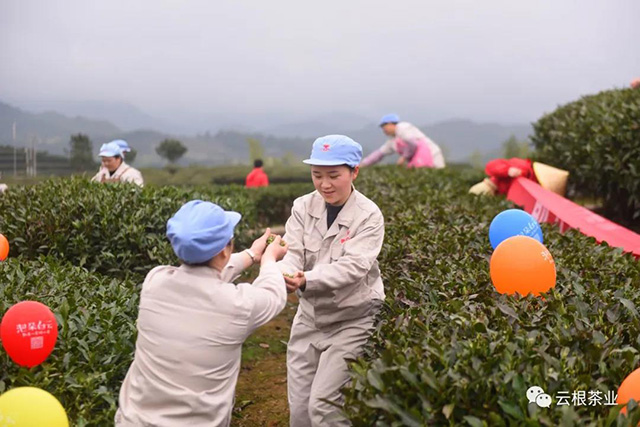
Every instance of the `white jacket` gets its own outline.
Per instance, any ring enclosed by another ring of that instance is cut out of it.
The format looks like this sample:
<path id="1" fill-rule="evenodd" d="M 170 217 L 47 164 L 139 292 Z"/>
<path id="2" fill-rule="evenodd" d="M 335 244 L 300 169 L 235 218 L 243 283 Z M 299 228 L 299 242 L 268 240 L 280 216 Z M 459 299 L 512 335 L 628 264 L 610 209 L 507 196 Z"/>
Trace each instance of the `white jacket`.
<path id="1" fill-rule="evenodd" d="M 122 182 L 132 182 L 138 185 L 143 186 L 143 178 L 141 174 L 138 170 L 127 164 L 123 161 L 122 163 L 111 177 L 108 170 L 105 167 L 101 166 L 98 172 L 92 179 L 92 181 L 101 182 L 110 179 L 116 179 Z"/>
<path id="2" fill-rule="evenodd" d="M 150 271 L 143 284 L 137 326 L 138 333 L 134 360 L 122 385 L 119 397 L 119 408 L 115 418 L 115 426 L 155 426 L 159 427 L 192 426 L 229 426 L 231 418 L 236 384 L 240 368 L 242 343 L 255 329 L 271 320 L 283 309 L 286 303 L 286 289 L 283 277 L 275 262 L 267 263 L 261 267 L 260 274 L 253 284 L 242 283 L 237 286 L 229 282 L 242 271 L 243 262 L 240 254 L 234 254 L 222 273 L 205 266 L 159 266 Z"/>
<path id="3" fill-rule="evenodd" d="M 306 319 L 311 319 L 315 328 L 327 327 L 343 321 L 363 318 L 375 311 L 385 296 L 384 289 L 377 260 L 384 238 L 384 218 L 377 205 L 354 188 L 350 196 L 330 228 L 327 230 L 327 212 L 324 198 L 316 191 L 296 199 L 293 204 L 292 213 L 286 224 L 286 234 L 282 237 L 289 245 L 288 252 L 279 264 L 281 271 L 288 274 L 304 271 L 306 280 L 305 290 L 298 292 L 300 307 Z"/>

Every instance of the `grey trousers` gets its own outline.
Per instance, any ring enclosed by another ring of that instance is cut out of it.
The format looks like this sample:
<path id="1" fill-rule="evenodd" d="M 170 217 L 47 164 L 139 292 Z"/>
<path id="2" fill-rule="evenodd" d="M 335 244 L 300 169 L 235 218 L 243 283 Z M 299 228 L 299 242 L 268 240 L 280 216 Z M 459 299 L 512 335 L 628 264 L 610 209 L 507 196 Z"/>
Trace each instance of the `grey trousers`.
<path id="1" fill-rule="evenodd" d="M 324 401 L 327 400 L 337 405 L 342 405 L 343 399 L 340 389 L 347 384 L 350 379 L 345 358 L 355 358 L 361 355 L 363 347 L 371 334 L 375 314 L 362 318 L 339 323 L 334 328 L 322 331 L 310 325 L 309 321 L 301 320 L 302 314 L 299 308 L 293 322 L 287 353 L 287 371 L 288 399 L 290 411 L 290 427 L 327 426 L 350 426 L 349 422 L 341 415 L 340 408 Z"/>

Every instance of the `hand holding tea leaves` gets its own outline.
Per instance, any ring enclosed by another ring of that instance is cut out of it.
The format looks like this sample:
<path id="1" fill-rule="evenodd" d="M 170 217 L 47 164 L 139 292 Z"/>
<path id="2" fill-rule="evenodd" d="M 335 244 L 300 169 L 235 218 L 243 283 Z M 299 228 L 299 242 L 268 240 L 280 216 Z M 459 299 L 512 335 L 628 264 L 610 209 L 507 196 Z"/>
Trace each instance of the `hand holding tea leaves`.
<path id="1" fill-rule="evenodd" d="M 292 293 L 299 289 L 304 291 L 306 283 L 306 279 L 303 271 L 299 271 L 292 275 L 287 274 L 283 274 L 285 278 L 285 281 L 288 293 Z"/>
<path id="2" fill-rule="evenodd" d="M 274 241 L 277 236 L 272 234 L 267 238 L 267 245 L 269 245 Z M 280 244 L 281 246 L 285 246 L 286 244 L 287 243 L 283 240 L 281 240 Z"/>
<path id="3" fill-rule="evenodd" d="M 286 243 L 282 241 L 280 236 L 275 236 L 273 242 L 267 246 L 262 257 L 264 262 L 273 261 L 278 261 L 282 259 L 286 254 L 288 250 L 288 247 Z"/>
<path id="4" fill-rule="evenodd" d="M 264 252 L 269 243 L 268 240 L 271 237 L 270 228 L 266 228 L 265 233 L 260 237 L 253 242 L 250 248 L 255 255 L 254 262 L 258 263 L 261 259 Z"/>

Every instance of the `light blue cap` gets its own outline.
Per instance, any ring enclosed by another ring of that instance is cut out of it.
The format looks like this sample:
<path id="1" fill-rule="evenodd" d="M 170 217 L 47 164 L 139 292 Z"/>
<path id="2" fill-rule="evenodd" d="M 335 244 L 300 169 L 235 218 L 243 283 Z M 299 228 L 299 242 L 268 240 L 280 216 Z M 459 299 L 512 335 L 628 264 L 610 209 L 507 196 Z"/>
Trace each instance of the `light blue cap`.
<path id="1" fill-rule="evenodd" d="M 319 138 L 313 143 L 311 155 L 309 159 L 302 161 L 307 164 L 321 166 L 347 165 L 351 167 L 359 166 L 363 153 L 361 145 L 345 135 L 329 135 Z"/>
<path id="2" fill-rule="evenodd" d="M 221 252 L 233 237 L 235 227 L 242 217 L 239 213 L 231 211 L 225 211 L 219 206 L 213 203 L 200 200 L 192 200 L 182 206 L 167 223 L 167 236 L 177 257 L 188 264 L 202 263 L 209 260 Z"/>
<path id="3" fill-rule="evenodd" d="M 387 114 L 382 117 L 380 121 L 379 126 L 382 126 L 388 123 L 398 123 L 400 120 L 398 115 L 396 114 Z"/>
<path id="4" fill-rule="evenodd" d="M 110 142 L 102 145 L 100 149 L 99 156 L 104 157 L 109 157 L 122 156 L 122 150 L 119 145 L 114 142 Z"/>
<path id="5" fill-rule="evenodd" d="M 130 152 L 131 150 L 131 148 L 125 140 L 119 139 L 117 140 L 110 141 L 112 142 L 115 143 L 120 147 L 122 152 Z"/>

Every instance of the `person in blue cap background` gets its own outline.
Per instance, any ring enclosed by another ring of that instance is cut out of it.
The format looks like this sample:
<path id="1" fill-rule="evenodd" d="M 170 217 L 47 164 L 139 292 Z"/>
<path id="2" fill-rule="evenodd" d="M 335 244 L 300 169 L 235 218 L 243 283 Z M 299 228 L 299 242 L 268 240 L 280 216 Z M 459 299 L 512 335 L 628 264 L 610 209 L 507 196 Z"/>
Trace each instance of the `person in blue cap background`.
<path id="1" fill-rule="evenodd" d="M 129 145 L 127 141 L 120 139 L 116 140 L 114 140 L 110 142 L 115 142 L 121 149 L 123 159 L 125 159 L 129 156 L 129 162 L 133 162 L 137 154 Z"/>
<path id="2" fill-rule="evenodd" d="M 119 426 L 229 426 L 231 418 L 235 389 L 240 367 L 242 343 L 255 329 L 273 319 L 285 307 L 287 294 L 283 276 L 276 263 L 283 258 L 288 248 L 279 235 L 267 246 L 270 228 L 246 250 L 233 254 L 234 229 L 242 217 L 239 213 L 226 211 L 211 202 L 196 200 L 184 204 L 167 223 L 167 235 L 175 253 L 181 261 L 181 267 L 159 266 L 149 272 L 142 286 L 137 324 L 137 335 L 135 355 L 121 388 L 115 422 Z M 259 275 L 252 284 L 246 283 L 235 284 L 231 281 L 253 263 L 260 263 Z"/>
<path id="3" fill-rule="evenodd" d="M 397 163 L 399 165 L 406 163 L 409 168 L 417 167 L 445 168 L 445 161 L 441 148 L 416 127 L 408 122 L 401 122 L 397 114 L 387 114 L 381 118 L 379 125 L 383 131 L 389 138 L 382 146 L 370 154 L 362 161 L 361 166 L 368 166 L 379 162 L 386 156 L 397 152 L 400 156 Z"/>
<path id="4" fill-rule="evenodd" d="M 374 321 L 385 295 L 377 260 L 384 238 L 384 219 L 378 206 L 354 188 L 353 183 L 357 178 L 362 157 L 362 146 L 344 135 L 327 135 L 314 141 L 310 158 L 303 162 L 311 166 L 311 175 L 316 191 L 294 200 L 291 216 L 286 223 L 285 239 L 289 245 L 289 251 L 279 265 L 285 277 L 288 291 L 298 293 L 299 305 L 292 326 L 287 352 L 287 379 L 291 426 L 330 426 L 350 425 L 337 407 L 344 401 L 340 390 L 350 379 L 346 359 L 360 356 L 373 327 Z"/>
<path id="5" fill-rule="evenodd" d="M 116 143 L 121 149 L 122 154 L 123 152 L 123 158 L 126 152 L 127 153 L 131 152 L 131 148 L 128 143 L 127 141 L 121 139 L 110 141 Z"/>
<path id="6" fill-rule="evenodd" d="M 129 165 L 124 162 L 124 155 L 121 147 L 115 140 L 102 145 L 99 152 L 101 159 L 101 166 L 98 172 L 91 180 L 102 183 L 109 182 L 132 182 L 138 185 L 142 186 L 144 183 L 142 175 L 138 170 Z"/>

